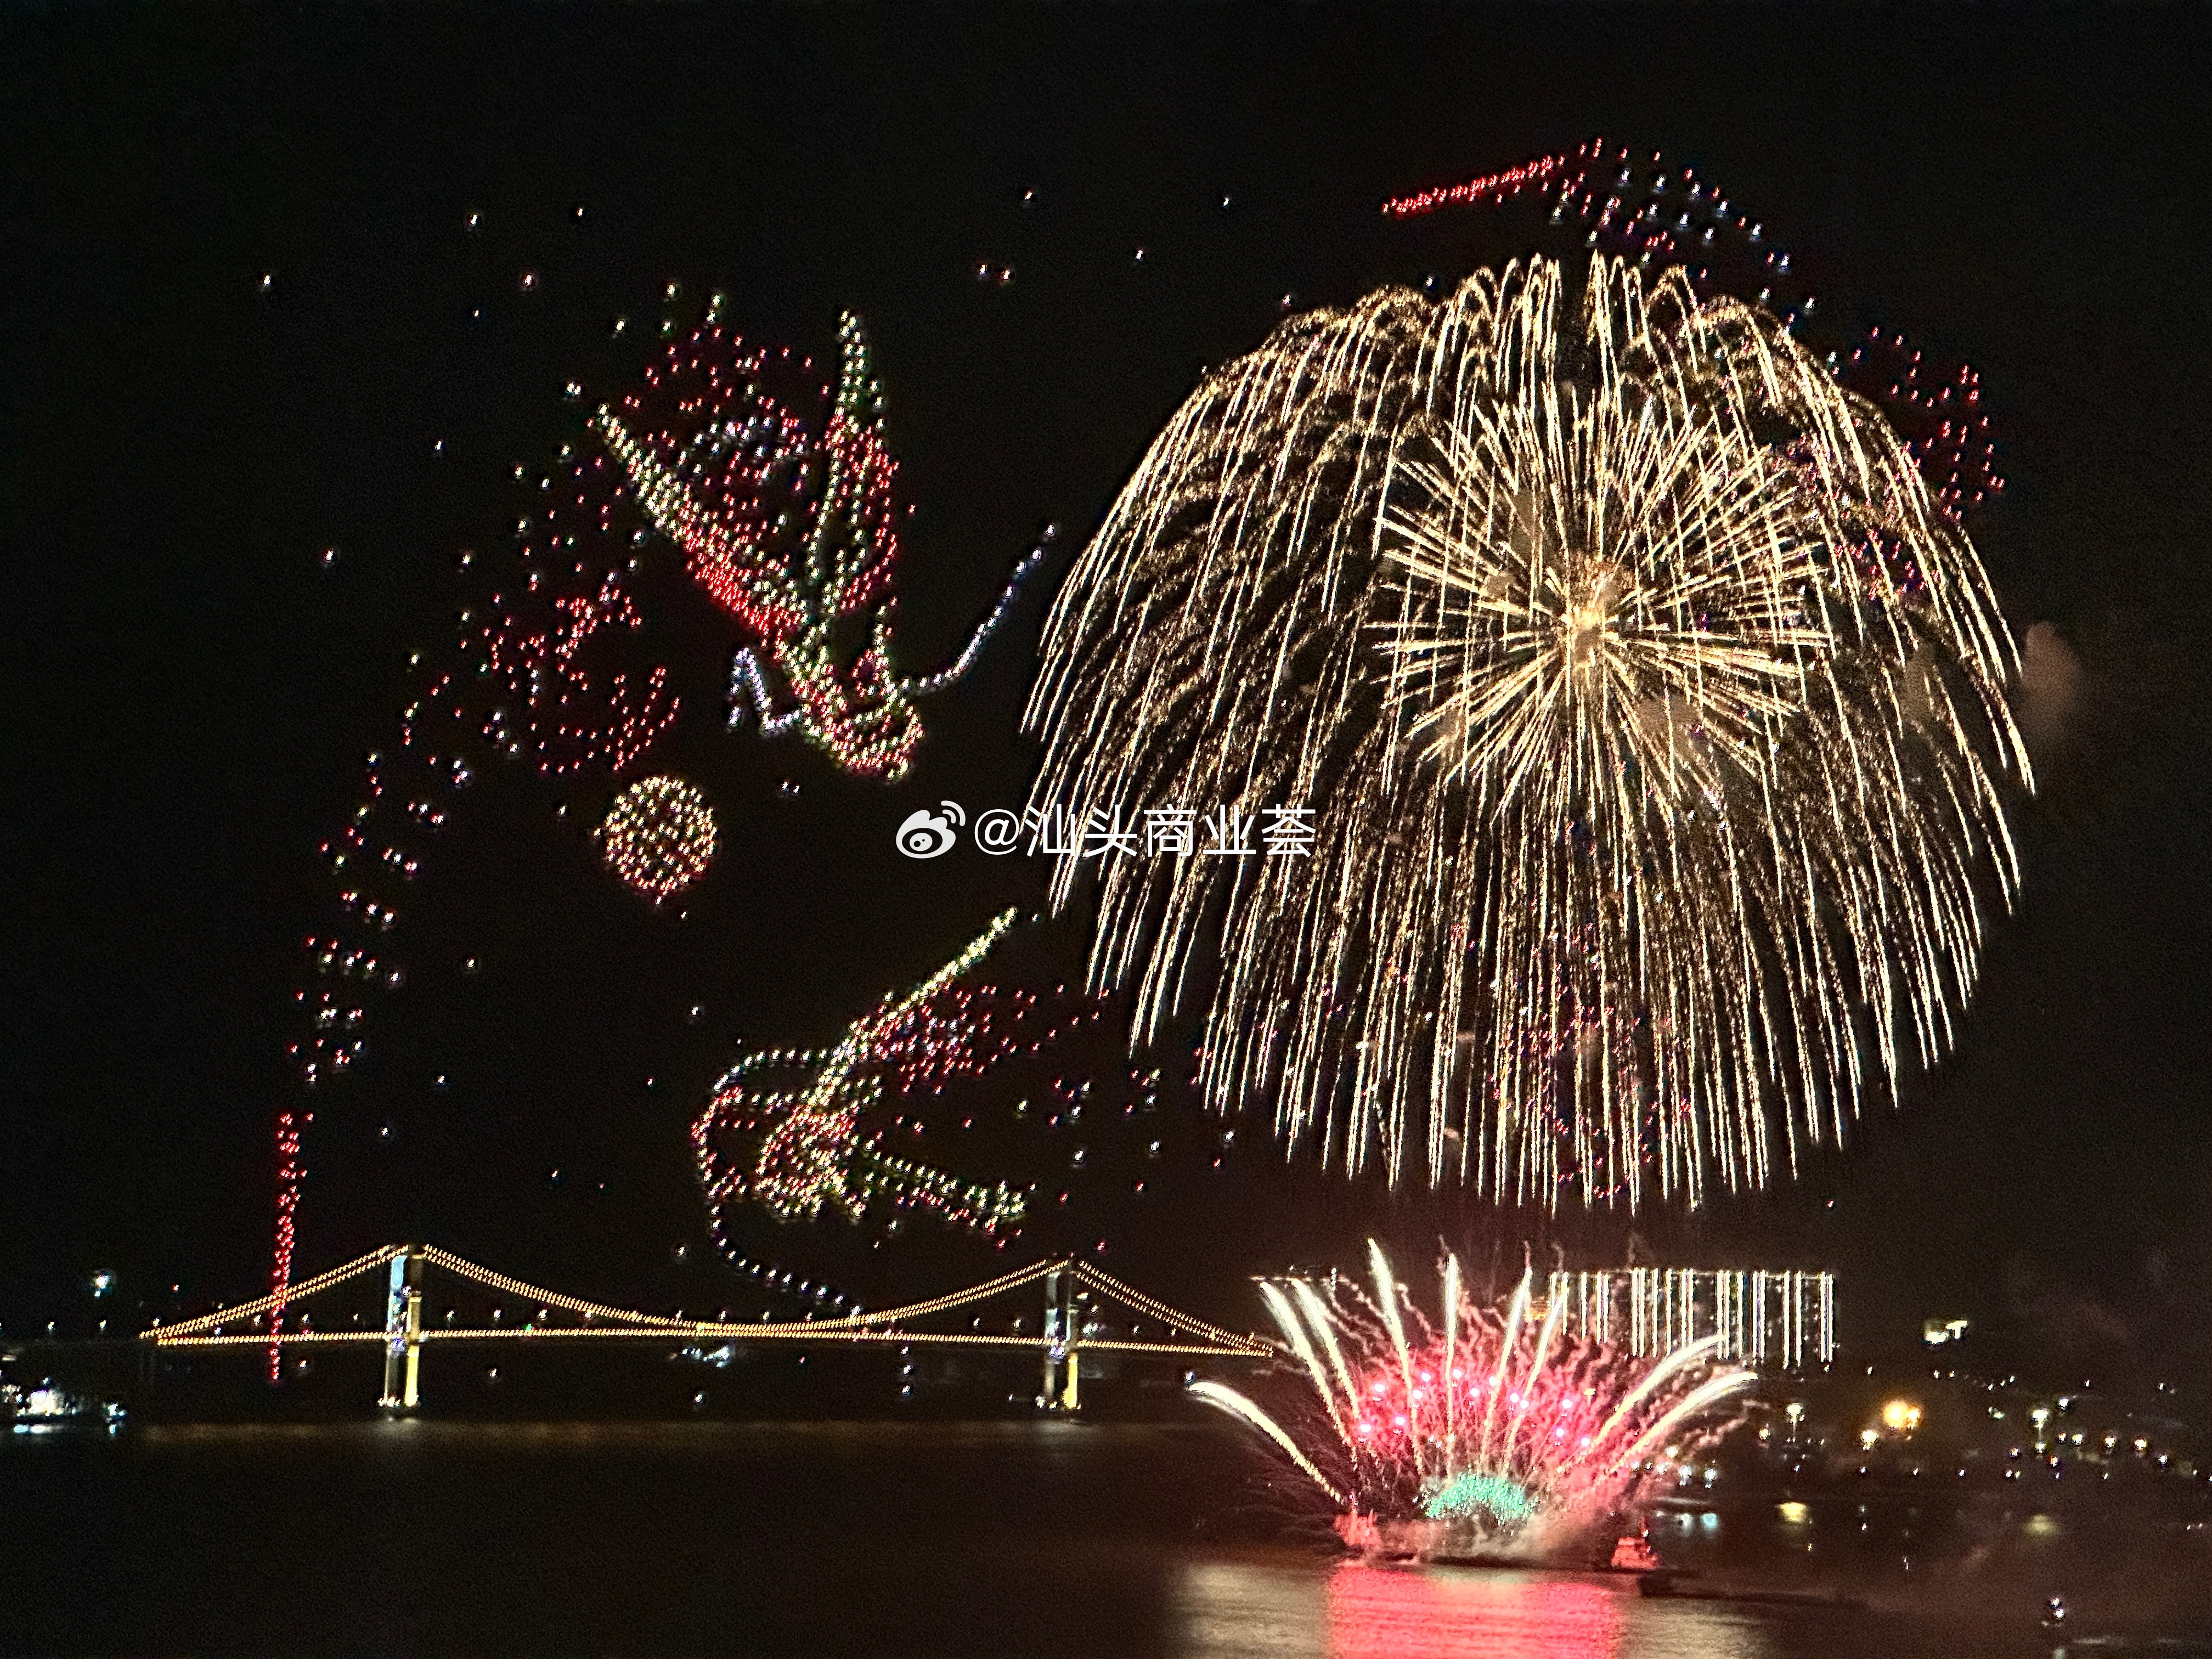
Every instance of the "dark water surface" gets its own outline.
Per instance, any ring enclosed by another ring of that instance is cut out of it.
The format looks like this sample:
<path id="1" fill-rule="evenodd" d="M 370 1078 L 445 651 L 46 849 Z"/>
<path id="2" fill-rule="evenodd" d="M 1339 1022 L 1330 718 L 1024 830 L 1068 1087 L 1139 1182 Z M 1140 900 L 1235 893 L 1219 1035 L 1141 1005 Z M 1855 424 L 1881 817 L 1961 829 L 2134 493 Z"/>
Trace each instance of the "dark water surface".
<path id="1" fill-rule="evenodd" d="M 1258 1484 L 1248 1446 L 1212 1429 L 1053 1423 L 985 1425 L 517 1425 L 396 1421 L 320 1426 L 145 1427 L 120 1434 L 0 1437 L 0 1650 L 11 1654 L 643 1654 L 1047 1656 L 1341 1656 L 1345 1659 L 1464 1655 L 1492 1659 L 1923 1659 L 2051 1654 L 2022 1583 L 1976 1601 L 1936 1588 L 1936 1562 L 1883 1574 L 1896 1545 L 1839 1512 L 1784 1526 L 1772 1507 L 1658 1525 L 1661 1549 L 1765 1581 L 1847 1587 L 1868 1606 L 1832 1608 L 1644 1601 L 1625 1577 L 1461 1569 L 1370 1570 L 1310 1542 Z M 1832 1561 L 1797 1540 L 1830 1540 Z"/>

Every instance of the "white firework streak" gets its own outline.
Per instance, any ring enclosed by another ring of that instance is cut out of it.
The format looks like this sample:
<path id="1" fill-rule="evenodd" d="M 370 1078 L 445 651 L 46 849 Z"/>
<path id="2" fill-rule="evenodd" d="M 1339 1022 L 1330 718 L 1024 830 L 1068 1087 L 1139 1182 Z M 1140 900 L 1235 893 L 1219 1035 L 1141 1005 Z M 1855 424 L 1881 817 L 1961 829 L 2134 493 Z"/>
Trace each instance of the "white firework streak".
<path id="1" fill-rule="evenodd" d="M 1972 544 L 1938 512 L 1902 441 L 1764 310 L 1596 257 L 1575 301 L 1561 267 L 1541 259 L 1476 274 L 1441 303 L 1400 289 L 1285 322 L 1258 350 L 1208 375 L 1155 441 L 1058 597 L 1027 719 L 1047 744 L 1031 805 L 1142 814 L 1162 807 L 1311 805 L 1310 857 L 1061 860 L 1053 896 L 1065 908 L 1097 871 L 1092 988 L 1133 989 L 1139 1044 L 1182 1007 L 1207 1015 L 1200 1083 L 1217 1109 L 1272 1101 L 1282 1134 L 1355 1171 L 1379 1157 L 1395 1183 L 1411 1168 L 1516 1201 L 1626 1200 L 1760 1185 L 1844 1126 L 1906 1067 L 1939 1060 L 1974 981 L 1989 904 L 2011 905 L 2021 876 L 2002 796 L 2033 780 L 2005 696 L 2018 657 Z"/>

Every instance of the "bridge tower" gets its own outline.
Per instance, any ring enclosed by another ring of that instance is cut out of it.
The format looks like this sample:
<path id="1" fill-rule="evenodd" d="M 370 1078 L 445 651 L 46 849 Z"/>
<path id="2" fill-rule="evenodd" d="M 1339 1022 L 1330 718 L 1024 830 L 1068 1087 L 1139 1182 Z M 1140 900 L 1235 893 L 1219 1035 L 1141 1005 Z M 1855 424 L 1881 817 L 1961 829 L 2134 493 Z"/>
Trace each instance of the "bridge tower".
<path id="1" fill-rule="evenodd" d="M 1049 1267 L 1043 1278 L 1045 1301 L 1043 1332 L 1042 1388 L 1038 1402 L 1048 1410 L 1072 1413 L 1079 1411 L 1079 1341 L 1081 1313 L 1075 1302 L 1077 1278 L 1073 1260 L 1066 1260 Z"/>
<path id="2" fill-rule="evenodd" d="M 389 1410 L 413 1411 L 419 1403 L 419 1365 L 422 1340 L 422 1284 L 423 1262 L 420 1247 L 410 1244 L 391 1260 L 388 1285 L 386 1358 L 380 1407 Z"/>

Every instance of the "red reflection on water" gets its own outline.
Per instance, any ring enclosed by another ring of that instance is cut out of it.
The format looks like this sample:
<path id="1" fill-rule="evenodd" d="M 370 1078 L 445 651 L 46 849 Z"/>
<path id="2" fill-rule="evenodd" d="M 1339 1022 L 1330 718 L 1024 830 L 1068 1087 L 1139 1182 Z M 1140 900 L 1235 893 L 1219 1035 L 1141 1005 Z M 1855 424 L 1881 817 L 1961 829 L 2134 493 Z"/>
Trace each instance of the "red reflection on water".
<path id="1" fill-rule="evenodd" d="M 1329 1651 L 1334 1659 L 1447 1659 L 1450 1656 L 1480 1656 L 1482 1659 L 1617 1659 L 1623 1614 L 1618 1589 L 1609 1585 L 1550 1574 L 1378 1568 L 1347 1562 L 1331 1575 L 1328 1587 Z"/>

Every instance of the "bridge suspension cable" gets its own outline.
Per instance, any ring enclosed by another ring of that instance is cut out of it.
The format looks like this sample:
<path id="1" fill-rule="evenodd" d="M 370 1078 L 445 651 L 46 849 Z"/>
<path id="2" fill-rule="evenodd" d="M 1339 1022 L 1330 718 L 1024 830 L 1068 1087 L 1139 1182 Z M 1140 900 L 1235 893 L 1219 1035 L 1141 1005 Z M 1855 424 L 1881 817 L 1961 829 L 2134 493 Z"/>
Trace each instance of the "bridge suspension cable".
<path id="1" fill-rule="evenodd" d="M 259 1316 L 281 1305 L 301 1300 L 388 1263 L 405 1250 L 404 1245 L 387 1245 L 307 1279 L 287 1285 L 283 1290 L 248 1302 L 219 1309 L 211 1313 L 172 1325 L 157 1325 L 143 1334 L 146 1340 L 168 1343 L 211 1329 L 216 1326 Z"/>
<path id="2" fill-rule="evenodd" d="M 1068 1258 L 1042 1261 L 964 1289 L 896 1306 L 824 1319 L 752 1322 L 653 1314 L 567 1295 L 489 1269 L 436 1246 L 388 1245 L 270 1294 L 170 1325 L 155 1324 L 141 1339 L 161 1347 L 219 1346 L 295 1343 L 404 1343 L 410 1350 L 433 1341 L 715 1339 L 744 1341 L 765 1340 L 1038 1348 L 1077 1346 L 1098 1351 L 1257 1358 L 1273 1356 L 1278 1346 L 1268 1338 L 1232 1331 L 1184 1313 L 1087 1263 Z M 416 1300 L 402 1330 L 399 1300 L 384 1328 L 346 1331 L 288 1330 L 277 1328 L 237 1334 L 222 1330 L 295 1304 L 404 1258 L 438 1268 L 482 1287 L 600 1323 L 428 1328 L 419 1322 L 419 1286 L 404 1293 Z M 1058 1272 L 1188 1340 L 1176 1343 L 1066 1332 L 1033 1336 L 979 1332 L 934 1332 L 905 1328 L 907 1323 L 972 1305 L 1036 1284 Z"/>
<path id="3" fill-rule="evenodd" d="M 1080 1282 L 1186 1334 L 1226 1346 L 1248 1346 L 1257 1340 L 1272 1351 L 1274 1345 L 1267 1340 L 1234 1332 L 1185 1314 L 1151 1297 L 1087 1262 L 1076 1260 L 1073 1267 Z"/>

